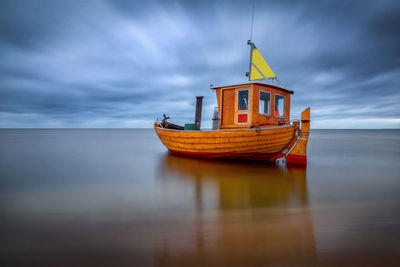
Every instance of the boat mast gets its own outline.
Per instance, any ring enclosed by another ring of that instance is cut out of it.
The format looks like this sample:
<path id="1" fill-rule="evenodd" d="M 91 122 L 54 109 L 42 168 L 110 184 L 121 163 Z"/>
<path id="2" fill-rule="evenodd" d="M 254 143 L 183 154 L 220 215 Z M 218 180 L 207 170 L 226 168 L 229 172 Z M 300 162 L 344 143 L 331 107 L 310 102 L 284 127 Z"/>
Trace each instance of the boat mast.
<path id="1" fill-rule="evenodd" d="M 247 44 L 250 45 L 250 55 L 249 70 L 250 71 L 246 72 L 246 77 L 247 75 L 250 82 L 251 73 L 252 59 L 253 42 L 252 44 L 251 40 L 250 39 L 249 41 L 248 39 Z"/>

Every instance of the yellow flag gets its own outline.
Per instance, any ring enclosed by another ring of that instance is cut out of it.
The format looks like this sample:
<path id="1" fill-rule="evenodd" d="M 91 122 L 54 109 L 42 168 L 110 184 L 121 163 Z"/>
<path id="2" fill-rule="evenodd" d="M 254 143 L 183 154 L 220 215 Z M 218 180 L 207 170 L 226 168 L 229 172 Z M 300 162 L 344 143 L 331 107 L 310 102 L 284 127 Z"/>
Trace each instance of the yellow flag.
<path id="1" fill-rule="evenodd" d="M 251 71 L 250 80 L 253 80 L 264 79 L 264 78 L 260 72 L 255 68 L 253 64 L 251 66 Z"/>
<path id="2" fill-rule="evenodd" d="M 255 80 L 267 78 L 275 78 L 276 76 L 271 69 L 267 63 L 253 43 L 252 44 L 252 57 L 250 75 L 250 79 L 248 80 Z"/>

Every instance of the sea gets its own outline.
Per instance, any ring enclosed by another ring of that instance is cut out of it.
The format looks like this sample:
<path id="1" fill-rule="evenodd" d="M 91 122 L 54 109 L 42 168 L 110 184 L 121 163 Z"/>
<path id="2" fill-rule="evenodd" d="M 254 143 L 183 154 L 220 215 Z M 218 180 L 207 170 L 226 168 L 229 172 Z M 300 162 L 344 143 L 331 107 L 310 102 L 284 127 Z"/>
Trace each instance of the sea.
<path id="1" fill-rule="evenodd" d="M 296 168 L 263 163 L 193 159 L 171 155 L 161 143 L 152 129 L 1 129 L 0 134 L 0 266 L 328 266 L 400 266 L 400 130 L 311 130 L 307 154 L 308 162 L 307 168 Z"/>

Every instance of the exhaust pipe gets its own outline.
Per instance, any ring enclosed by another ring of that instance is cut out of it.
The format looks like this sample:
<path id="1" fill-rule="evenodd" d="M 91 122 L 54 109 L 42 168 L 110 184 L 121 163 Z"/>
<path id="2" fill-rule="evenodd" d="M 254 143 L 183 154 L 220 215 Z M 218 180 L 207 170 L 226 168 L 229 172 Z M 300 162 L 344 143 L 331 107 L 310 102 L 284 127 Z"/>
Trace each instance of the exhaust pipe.
<path id="1" fill-rule="evenodd" d="M 202 104 L 204 96 L 196 96 L 196 105 L 195 122 L 195 130 L 200 130 L 201 126 L 201 122 L 202 108 Z"/>

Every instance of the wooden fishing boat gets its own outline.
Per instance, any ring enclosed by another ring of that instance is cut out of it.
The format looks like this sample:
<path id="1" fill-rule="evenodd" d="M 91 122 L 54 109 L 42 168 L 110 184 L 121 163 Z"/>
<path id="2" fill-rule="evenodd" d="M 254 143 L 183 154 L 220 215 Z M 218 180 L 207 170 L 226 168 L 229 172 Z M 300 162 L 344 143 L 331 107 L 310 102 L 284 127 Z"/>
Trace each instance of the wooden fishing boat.
<path id="1" fill-rule="evenodd" d="M 248 73 L 249 81 L 244 83 L 215 86 L 210 87 L 215 90 L 218 104 L 216 111 L 213 130 L 200 130 L 202 97 L 197 97 L 196 111 L 194 129 L 170 123 L 165 115 L 163 121 L 154 123 L 154 128 L 161 141 L 171 153 L 184 156 L 221 159 L 238 159 L 264 161 L 286 162 L 287 164 L 306 165 L 307 161 L 306 151 L 309 136 L 310 122 L 310 108 L 305 109 L 301 115 L 301 121 L 290 121 L 290 99 L 294 91 L 290 90 L 278 83 L 266 80 L 271 79 L 278 81 L 276 77 L 253 43 L 249 41 L 251 48 L 250 68 Z"/>

